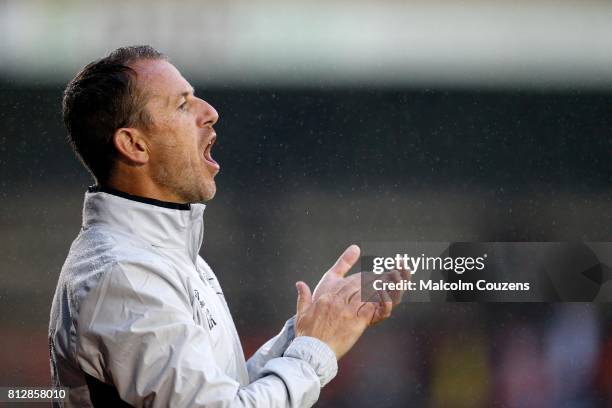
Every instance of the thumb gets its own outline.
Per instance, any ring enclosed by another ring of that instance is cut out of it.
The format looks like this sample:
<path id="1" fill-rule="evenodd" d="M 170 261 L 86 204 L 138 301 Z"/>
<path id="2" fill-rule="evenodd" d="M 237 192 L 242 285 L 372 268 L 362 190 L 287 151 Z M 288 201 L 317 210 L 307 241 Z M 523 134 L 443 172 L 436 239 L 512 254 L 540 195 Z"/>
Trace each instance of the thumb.
<path id="1" fill-rule="evenodd" d="M 297 314 L 301 314 L 309 307 L 312 302 L 312 298 L 311 291 L 307 284 L 299 280 L 296 284 L 296 288 L 298 293 L 297 302 Z"/>
<path id="2" fill-rule="evenodd" d="M 334 274 L 340 277 L 344 277 L 346 274 L 357 261 L 360 256 L 360 249 L 358 245 L 353 244 L 346 249 L 329 271 L 332 274 Z"/>

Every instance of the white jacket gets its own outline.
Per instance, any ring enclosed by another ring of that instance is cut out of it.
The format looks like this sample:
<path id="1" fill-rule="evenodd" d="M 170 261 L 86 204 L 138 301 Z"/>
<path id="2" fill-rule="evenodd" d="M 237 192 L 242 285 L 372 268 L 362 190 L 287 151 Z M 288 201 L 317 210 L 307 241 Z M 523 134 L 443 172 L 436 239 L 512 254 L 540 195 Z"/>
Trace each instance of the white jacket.
<path id="1" fill-rule="evenodd" d="M 119 191 L 92 189 L 85 195 L 82 230 L 73 243 L 60 275 L 52 306 L 49 333 L 51 364 L 54 386 L 69 387 L 65 406 L 118 405 L 118 398 L 134 406 L 161 407 L 310 407 L 318 398 L 320 389 L 335 376 L 338 366 L 333 351 L 324 343 L 312 337 L 294 337 L 294 317 L 290 319 L 279 334 L 264 345 L 246 363 L 237 332 L 216 276 L 199 254 L 203 236 L 203 204 L 173 204 L 128 195 Z"/>

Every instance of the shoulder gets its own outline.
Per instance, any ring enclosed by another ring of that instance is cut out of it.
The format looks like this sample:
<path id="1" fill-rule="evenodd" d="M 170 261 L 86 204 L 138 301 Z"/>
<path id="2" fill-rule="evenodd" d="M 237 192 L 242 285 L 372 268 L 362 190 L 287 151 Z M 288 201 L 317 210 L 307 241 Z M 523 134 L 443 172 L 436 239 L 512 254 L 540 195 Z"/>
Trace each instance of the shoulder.
<path id="1" fill-rule="evenodd" d="M 113 269 L 116 265 L 138 263 L 154 268 L 164 268 L 164 260 L 151 246 L 135 237 L 104 227 L 93 227 L 82 230 L 74 241 L 71 247 L 61 273 L 69 276 L 70 280 L 78 282 L 91 276 L 99 276 Z"/>
<path id="2" fill-rule="evenodd" d="M 134 290 L 151 288 L 153 286 L 182 288 L 180 276 L 176 272 L 169 261 L 147 243 L 135 237 L 102 227 L 83 229 L 72 245 L 59 279 L 58 290 L 64 291 L 72 306 L 73 311 L 79 313 L 83 302 L 96 296 L 96 289 L 105 284 L 105 291 L 110 288 L 118 290 L 131 288 Z"/>

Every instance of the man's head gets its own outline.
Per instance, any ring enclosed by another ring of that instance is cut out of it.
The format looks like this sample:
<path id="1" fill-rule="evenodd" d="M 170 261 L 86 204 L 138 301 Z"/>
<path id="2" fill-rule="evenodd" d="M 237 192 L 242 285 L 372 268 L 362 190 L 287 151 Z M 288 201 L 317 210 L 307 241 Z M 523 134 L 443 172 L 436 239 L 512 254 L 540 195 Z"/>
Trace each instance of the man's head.
<path id="1" fill-rule="evenodd" d="M 209 154 L 216 137 L 213 127 L 219 117 L 214 108 L 204 101 L 194 96 L 193 89 L 164 55 L 148 46 L 119 48 L 106 57 L 89 64 L 68 84 L 63 97 L 63 114 L 72 147 L 99 183 L 130 193 L 168 201 L 185 202 L 199 202 L 211 199 L 216 191 L 214 179 L 220 168 Z"/>

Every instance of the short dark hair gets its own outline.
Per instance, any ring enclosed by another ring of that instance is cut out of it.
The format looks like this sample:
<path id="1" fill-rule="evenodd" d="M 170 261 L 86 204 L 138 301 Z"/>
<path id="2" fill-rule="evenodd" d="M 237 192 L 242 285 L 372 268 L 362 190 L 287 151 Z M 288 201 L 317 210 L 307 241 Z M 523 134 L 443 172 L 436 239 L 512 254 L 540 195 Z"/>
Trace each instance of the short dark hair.
<path id="1" fill-rule="evenodd" d="M 88 64 L 69 82 L 63 94 L 62 107 L 63 120 L 68 131 L 69 142 L 77 155 L 99 184 L 104 183 L 108 180 L 113 170 L 116 152 L 112 138 L 117 129 L 130 126 L 147 128 L 153 123 L 145 108 L 147 96 L 136 85 L 136 71 L 128 65 L 140 60 L 168 59 L 165 55 L 148 45 L 117 48 L 105 57 Z"/>

